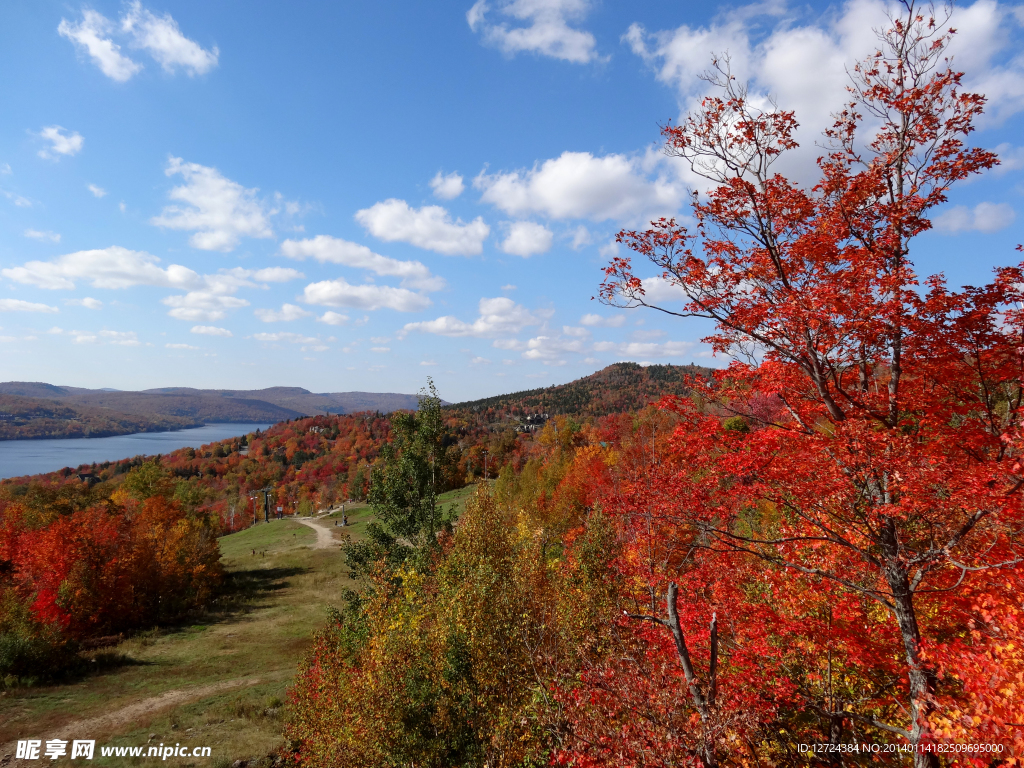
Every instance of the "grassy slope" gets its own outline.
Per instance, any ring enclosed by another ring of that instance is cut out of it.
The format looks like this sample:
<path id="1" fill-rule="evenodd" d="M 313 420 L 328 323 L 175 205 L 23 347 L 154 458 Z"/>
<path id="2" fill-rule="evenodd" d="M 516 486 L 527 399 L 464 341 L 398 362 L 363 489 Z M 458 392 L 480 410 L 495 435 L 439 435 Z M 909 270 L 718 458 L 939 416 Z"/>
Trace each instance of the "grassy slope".
<path id="1" fill-rule="evenodd" d="M 476 492 L 477 484 L 470 484 L 463 488 L 450 491 L 439 495 L 438 498 L 438 503 L 443 507 L 445 511 L 454 506 L 457 515 L 461 517 L 463 511 L 467 500 Z"/>
<path id="2" fill-rule="evenodd" d="M 258 526 L 221 539 L 223 559 L 230 575 L 228 592 L 215 609 L 191 623 L 172 629 L 155 630 L 96 653 L 98 673 L 67 685 L 13 690 L 0 697 L 0 745 L 18 738 L 41 738 L 65 724 L 101 715 L 166 692 L 234 680 L 259 680 L 256 684 L 241 686 L 133 719 L 125 724 L 71 737 L 97 739 L 96 765 L 137 766 L 140 758 L 99 758 L 99 745 L 184 744 L 213 747 L 212 759 L 167 759 L 165 765 L 225 766 L 237 759 L 252 760 L 280 749 L 282 704 L 299 660 L 314 630 L 323 624 L 327 604 L 337 604 L 340 590 L 350 584 L 338 549 L 310 550 L 316 532 L 305 526 L 286 520 Z M 347 534 L 357 536 L 366 523 L 366 510 L 353 512 Z"/>

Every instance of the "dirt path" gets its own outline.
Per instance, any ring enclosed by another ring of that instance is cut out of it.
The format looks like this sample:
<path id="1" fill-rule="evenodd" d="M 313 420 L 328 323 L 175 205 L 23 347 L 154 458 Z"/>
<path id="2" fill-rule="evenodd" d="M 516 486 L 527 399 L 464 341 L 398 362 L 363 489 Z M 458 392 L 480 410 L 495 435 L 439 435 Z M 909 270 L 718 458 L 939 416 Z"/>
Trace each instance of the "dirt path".
<path id="1" fill-rule="evenodd" d="M 294 519 L 294 521 L 307 526 L 315 530 L 318 538 L 312 548 L 319 549 L 332 548 L 340 543 L 334 538 L 330 529 L 314 522 L 310 519 Z"/>
<path id="2" fill-rule="evenodd" d="M 168 691 L 157 696 L 142 700 L 97 717 L 76 721 L 44 734 L 32 734 L 31 738 L 40 739 L 44 742 L 48 739 L 60 739 L 64 740 L 96 738 L 133 724 L 140 718 L 167 708 L 195 701 L 228 690 L 250 686 L 263 682 L 261 678 L 241 678 L 202 686 Z M 0 763 L 5 767 L 32 763 L 15 759 L 16 741 L 0 746 Z"/>

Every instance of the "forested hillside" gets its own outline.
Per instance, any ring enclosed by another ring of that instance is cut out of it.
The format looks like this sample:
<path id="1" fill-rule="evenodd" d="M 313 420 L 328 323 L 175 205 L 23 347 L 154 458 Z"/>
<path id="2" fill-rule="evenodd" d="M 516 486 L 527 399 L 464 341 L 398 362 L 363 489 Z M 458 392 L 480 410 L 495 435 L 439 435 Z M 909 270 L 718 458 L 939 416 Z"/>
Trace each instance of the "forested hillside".
<path id="1" fill-rule="evenodd" d="M 105 408 L 99 405 L 9 394 L 0 394 L 0 440 L 44 438 L 86 438 L 178 429 L 201 426 L 203 422 L 191 416 L 178 414 L 144 415 Z"/>
<path id="2" fill-rule="evenodd" d="M 690 376 L 709 380 L 714 369 L 693 365 L 657 365 L 643 366 L 628 361 L 611 365 L 595 373 L 567 384 L 529 390 L 454 404 L 449 409 L 453 411 L 491 412 L 497 414 L 521 415 L 540 414 L 592 417 L 639 409 L 648 404 L 656 402 L 666 395 L 682 395 L 688 392 L 687 380 Z"/>
<path id="3" fill-rule="evenodd" d="M 135 392 L 64 387 L 38 382 L 0 382 L 0 439 L 63 438 L 96 437 L 196 427 L 206 423 L 273 423 L 307 415 L 372 411 L 389 412 L 402 409 L 416 409 L 416 395 L 392 393 L 341 392 L 316 394 L 300 387 L 275 387 L 259 390 L 207 390 L 173 387 Z"/>

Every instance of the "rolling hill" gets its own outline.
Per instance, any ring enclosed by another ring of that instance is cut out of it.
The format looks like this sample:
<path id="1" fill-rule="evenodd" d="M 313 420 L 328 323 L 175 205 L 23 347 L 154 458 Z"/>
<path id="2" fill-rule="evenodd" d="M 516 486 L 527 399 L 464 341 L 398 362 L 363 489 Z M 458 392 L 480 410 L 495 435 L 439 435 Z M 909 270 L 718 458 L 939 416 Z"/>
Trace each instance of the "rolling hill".
<path id="1" fill-rule="evenodd" d="M 451 405 L 452 410 L 511 412 L 518 411 L 523 414 L 571 415 L 582 417 L 597 417 L 619 412 L 637 411 L 650 403 L 657 403 L 664 395 L 683 395 L 687 393 L 686 378 L 692 376 L 710 379 L 715 369 L 693 365 L 682 366 L 658 365 L 642 366 L 636 363 L 623 362 L 613 364 L 590 375 L 569 383 L 490 397 Z"/>
<path id="2" fill-rule="evenodd" d="M 0 439 L 96 437 L 187 428 L 215 422 L 252 423 L 273 423 L 305 416 L 372 411 L 388 412 L 418 407 L 416 395 L 364 392 L 314 393 L 299 387 L 276 387 L 259 390 L 208 390 L 178 387 L 155 389 L 138 392 L 59 386 L 41 382 L 0 382 Z"/>

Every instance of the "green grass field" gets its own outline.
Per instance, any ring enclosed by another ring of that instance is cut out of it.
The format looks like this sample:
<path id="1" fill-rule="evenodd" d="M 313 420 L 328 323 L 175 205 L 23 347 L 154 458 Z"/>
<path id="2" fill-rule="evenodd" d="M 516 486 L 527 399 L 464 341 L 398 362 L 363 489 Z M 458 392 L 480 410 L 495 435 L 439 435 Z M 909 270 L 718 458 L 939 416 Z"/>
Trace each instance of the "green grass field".
<path id="1" fill-rule="evenodd" d="M 457 515 L 460 517 L 464 509 L 466 502 L 477 490 L 477 484 L 471 484 L 461 488 L 438 495 L 438 503 L 444 507 L 445 511 L 454 506 Z"/>
<path id="2" fill-rule="evenodd" d="M 85 738 L 98 740 L 94 766 L 139 766 L 139 758 L 101 758 L 99 745 L 141 746 L 162 744 L 212 747 L 212 758 L 168 758 L 163 765 L 227 766 L 239 758 L 249 765 L 270 765 L 269 755 L 279 752 L 286 690 L 313 632 L 324 624 L 327 605 L 339 605 L 342 588 L 352 586 L 339 549 L 310 549 L 317 536 L 312 529 L 288 519 L 260 525 L 221 539 L 222 558 L 229 576 L 225 591 L 209 611 L 180 626 L 139 633 L 116 646 L 92 652 L 97 672 L 64 685 L 11 689 L 0 695 L 0 761 L 14 750 L 7 747 L 18 738 Z M 357 538 L 370 517 L 365 508 L 351 515 L 347 534 Z M 102 716 L 109 719 L 90 725 L 86 733 L 61 733 L 68 725 Z M 47 764 L 70 762 L 65 758 Z"/>

